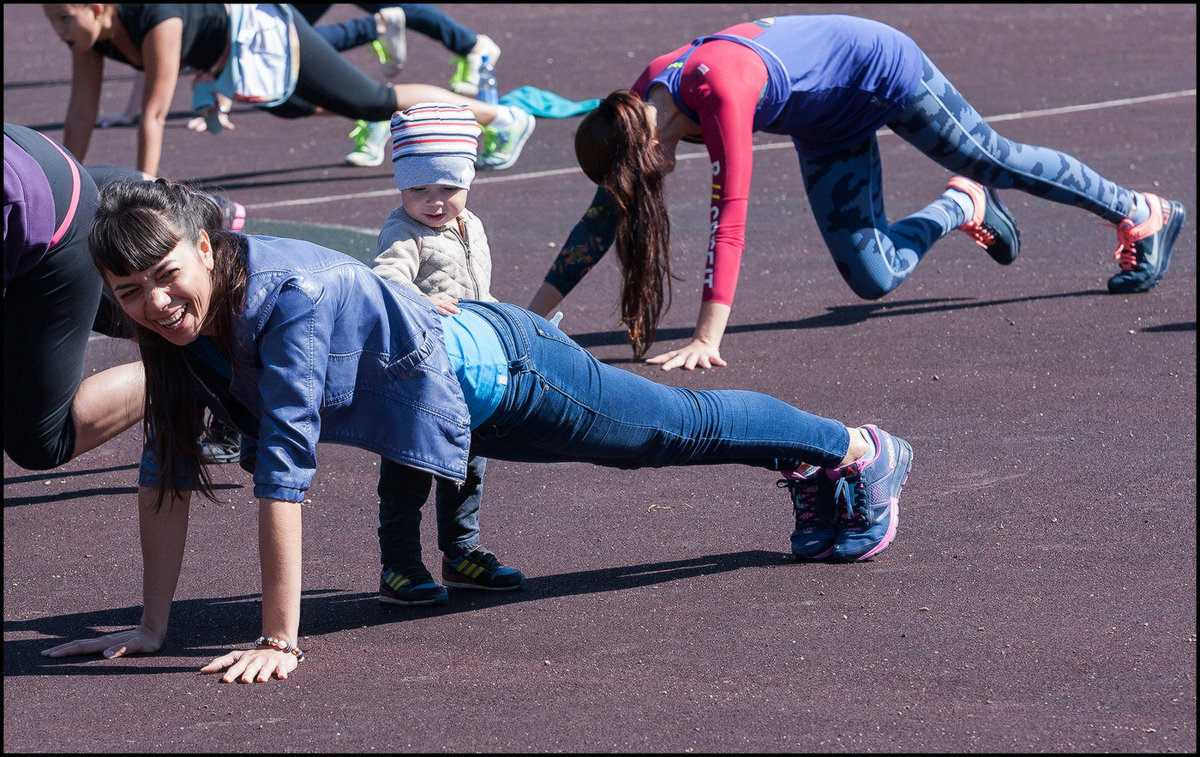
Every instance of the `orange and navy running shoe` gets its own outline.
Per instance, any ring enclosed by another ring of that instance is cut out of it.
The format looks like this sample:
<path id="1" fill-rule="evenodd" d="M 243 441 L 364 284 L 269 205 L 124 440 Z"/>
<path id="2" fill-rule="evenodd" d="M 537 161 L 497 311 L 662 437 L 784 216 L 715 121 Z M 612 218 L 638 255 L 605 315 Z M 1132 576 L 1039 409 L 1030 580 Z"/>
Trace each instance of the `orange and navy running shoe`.
<path id="1" fill-rule="evenodd" d="M 961 176 L 953 176 L 946 186 L 967 193 L 973 201 L 974 213 L 959 229 L 965 232 L 997 262 L 1003 265 L 1009 265 L 1018 257 L 1020 245 L 1020 235 L 1013 216 L 1000 200 L 995 190 Z"/>
<path id="2" fill-rule="evenodd" d="M 1116 226 L 1119 244 L 1114 256 L 1119 262 L 1121 270 L 1108 280 L 1109 293 L 1133 293 L 1147 291 L 1155 286 L 1167 270 L 1173 245 L 1181 230 L 1186 216 L 1184 206 L 1180 203 L 1163 199 L 1150 193 L 1143 193 L 1150 207 L 1150 216 L 1137 226 L 1128 217 Z"/>

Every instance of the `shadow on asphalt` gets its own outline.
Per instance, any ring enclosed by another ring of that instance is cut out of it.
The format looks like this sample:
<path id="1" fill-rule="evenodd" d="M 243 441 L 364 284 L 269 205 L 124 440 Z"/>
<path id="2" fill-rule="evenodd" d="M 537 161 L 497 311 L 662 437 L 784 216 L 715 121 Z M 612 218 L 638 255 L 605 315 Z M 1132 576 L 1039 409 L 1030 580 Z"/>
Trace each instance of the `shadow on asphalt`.
<path id="1" fill-rule="evenodd" d="M 438 606 L 401 607 L 378 603 L 376 593 L 315 589 L 303 591 L 302 610 L 304 638 L 434 616 L 450 615 L 493 607 L 577 595 L 627 591 L 674 581 L 750 568 L 762 568 L 795 564 L 792 556 L 781 552 L 749 550 L 680 560 L 556 574 L 529 578 L 523 588 L 514 592 L 463 592 L 453 589 L 450 603 Z M 98 666 L 93 664 L 101 659 L 96 655 L 52 659 L 41 656 L 41 651 L 68 640 L 97 637 L 113 629 L 135 626 L 141 616 L 141 606 L 97 611 L 43 616 L 28 620 L 4 621 L 4 677 L 72 675 L 99 675 L 193 671 L 197 666 Z M 174 601 L 171 614 L 172 633 L 161 654 L 211 659 L 258 635 L 260 627 L 260 594 Z M 43 638 L 11 641 L 6 638 L 19 633 L 36 633 Z"/>
<path id="2" fill-rule="evenodd" d="M 877 317 L 893 317 L 957 311 L 1041 300 L 1082 297 L 1109 296 L 1097 290 L 1080 291 L 982 301 L 975 298 L 935 298 L 918 300 L 875 302 L 829 307 L 826 313 L 797 320 L 753 324 L 731 325 L 726 329 L 726 333 L 742 333 L 840 327 L 858 324 Z M 620 331 L 606 331 L 569 334 L 577 343 L 586 348 L 626 344 L 627 340 L 625 333 Z M 656 332 L 655 339 L 665 341 L 690 338 L 694 328 L 663 328 Z"/>

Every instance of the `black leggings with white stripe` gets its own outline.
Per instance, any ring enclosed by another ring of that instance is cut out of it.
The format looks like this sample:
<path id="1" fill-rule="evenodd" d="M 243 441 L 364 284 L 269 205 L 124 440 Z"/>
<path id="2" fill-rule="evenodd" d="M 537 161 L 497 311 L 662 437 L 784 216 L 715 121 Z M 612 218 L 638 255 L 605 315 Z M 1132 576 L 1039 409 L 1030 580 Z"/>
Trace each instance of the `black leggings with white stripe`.
<path id="1" fill-rule="evenodd" d="M 397 109 L 396 93 L 391 86 L 373 79 L 350 63 L 319 34 L 312 27 L 300 13 L 293 15 L 299 41 L 300 57 L 298 80 L 294 94 L 285 103 L 265 110 L 277 116 L 291 119 L 314 115 L 318 108 L 352 119 L 374 122 L 388 121 Z"/>

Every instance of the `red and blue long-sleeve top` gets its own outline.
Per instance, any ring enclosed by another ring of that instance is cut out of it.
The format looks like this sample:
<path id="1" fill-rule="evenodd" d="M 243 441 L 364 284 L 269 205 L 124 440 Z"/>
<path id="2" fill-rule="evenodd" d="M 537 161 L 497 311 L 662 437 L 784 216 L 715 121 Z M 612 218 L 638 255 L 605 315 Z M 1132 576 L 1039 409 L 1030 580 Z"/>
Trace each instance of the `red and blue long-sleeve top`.
<path id="1" fill-rule="evenodd" d="M 745 243 L 745 233 L 753 164 L 753 134 L 759 131 L 790 136 L 802 157 L 828 154 L 860 141 L 897 116 L 906 106 L 922 80 L 923 53 L 908 36 L 881 23 L 848 16 L 783 16 L 741 23 L 656 58 L 638 78 L 631 89 L 645 100 L 653 86 L 665 86 L 679 110 L 698 124 L 711 161 L 713 181 L 710 211 L 710 233 L 702 301 L 732 305 Z M 577 223 L 544 280 L 564 295 L 569 292 L 613 244 L 617 221 L 616 208 L 608 192 L 601 187 L 583 218 Z"/>

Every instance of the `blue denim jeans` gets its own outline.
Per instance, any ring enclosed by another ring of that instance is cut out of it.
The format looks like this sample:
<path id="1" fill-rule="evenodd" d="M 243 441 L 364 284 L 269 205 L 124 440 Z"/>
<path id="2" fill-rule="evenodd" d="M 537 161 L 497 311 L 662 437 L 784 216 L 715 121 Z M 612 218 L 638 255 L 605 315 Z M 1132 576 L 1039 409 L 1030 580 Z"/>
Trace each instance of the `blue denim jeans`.
<path id="1" fill-rule="evenodd" d="M 1108 180 L 1071 155 L 1053 149 L 1015 142 L 998 134 L 929 60 L 925 57 L 923 79 L 909 106 L 887 127 L 944 168 L 996 189 L 1016 189 L 1047 200 L 1083 209 L 1115 225 L 1130 214 L 1135 200 L 1132 191 Z M 882 174 L 877 137 L 873 134 L 861 142 L 829 155 L 800 158 L 801 170 L 813 214 L 840 274 L 859 297 L 876 300 L 894 289 L 910 275 L 933 244 L 966 221 L 958 204 L 944 196 L 909 216 L 889 223 L 884 207 Z"/>
<path id="2" fill-rule="evenodd" d="M 837 466 L 846 455 L 850 434 L 843 423 L 804 412 L 763 393 L 735 390 L 692 390 L 663 385 L 641 376 L 600 362 L 548 321 L 524 309 L 508 304 L 462 301 L 459 307 L 476 312 L 495 326 L 509 358 L 509 386 L 498 409 L 472 433 L 472 454 L 519 462 L 585 462 L 624 469 L 705 464 L 741 464 L 788 472 L 803 462 L 820 467 Z"/>
<path id="3" fill-rule="evenodd" d="M 333 4 L 300 4 L 294 6 L 316 31 L 339 52 L 369 43 L 377 38 L 374 14 L 387 7 L 398 7 L 404 10 L 406 19 L 405 27 L 440 42 L 447 50 L 464 57 L 475 46 L 477 39 L 476 33 L 431 4 L 355 4 L 369 15 L 338 24 L 316 26 L 316 22 Z"/>
<path id="4" fill-rule="evenodd" d="M 486 458 L 472 455 L 469 459 L 466 483 L 461 486 L 447 480 L 435 478 L 432 474 L 382 458 L 378 488 L 380 500 L 378 533 L 382 566 L 400 569 L 422 562 L 420 533 L 421 509 L 428 498 L 431 487 L 436 479 L 435 501 L 439 549 L 445 553 L 466 553 L 479 544 L 479 513 L 483 492 L 483 479 L 487 462 Z"/>

